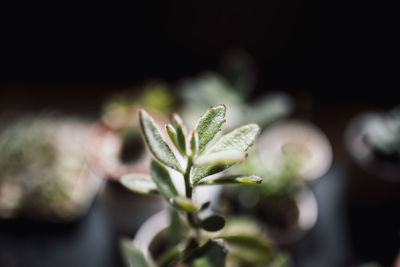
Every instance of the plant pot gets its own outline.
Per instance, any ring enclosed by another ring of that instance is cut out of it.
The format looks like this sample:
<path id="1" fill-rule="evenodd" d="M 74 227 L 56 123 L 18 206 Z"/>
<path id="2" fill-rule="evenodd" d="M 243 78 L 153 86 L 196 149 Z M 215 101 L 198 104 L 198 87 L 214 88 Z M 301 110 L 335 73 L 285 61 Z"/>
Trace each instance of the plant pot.
<path id="1" fill-rule="evenodd" d="M 261 190 L 255 186 L 235 187 L 227 187 L 223 194 L 223 198 L 228 204 L 222 199 L 221 206 L 229 205 L 228 210 L 235 214 L 245 214 L 254 217 L 265 225 L 269 237 L 273 239 L 275 243 L 283 246 L 293 243 L 299 239 L 316 224 L 318 213 L 318 205 L 314 194 L 305 184 L 297 187 L 293 193 L 287 194 L 263 194 Z"/>
<path id="2" fill-rule="evenodd" d="M 275 123 L 266 129 L 259 138 L 258 145 L 260 153 L 260 157 L 264 165 L 267 170 L 273 170 L 282 165 L 283 157 L 285 153 L 297 153 L 302 159 L 298 174 L 303 180 L 312 181 L 324 175 L 329 169 L 332 163 L 333 155 L 332 148 L 328 139 L 322 131 L 312 124 L 306 121 L 298 120 L 288 120 Z"/>
<path id="3" fill-rule="evenodd" d="M 351 159 L 350 170 L 350 176 L 348 180 L 348 196 L 350 200 L 356 203 L 375 203 L 399 196 L 400 190 L 400 161 L 393 161 L 380 156 L 368 146 L 364 140 L 364 137 L 368 123 L 375 118 L 378 113 L 371 113 L 362 114 L 354 118 L 350 123 L 346 130 L 345 137 L 345 143 Z"/>

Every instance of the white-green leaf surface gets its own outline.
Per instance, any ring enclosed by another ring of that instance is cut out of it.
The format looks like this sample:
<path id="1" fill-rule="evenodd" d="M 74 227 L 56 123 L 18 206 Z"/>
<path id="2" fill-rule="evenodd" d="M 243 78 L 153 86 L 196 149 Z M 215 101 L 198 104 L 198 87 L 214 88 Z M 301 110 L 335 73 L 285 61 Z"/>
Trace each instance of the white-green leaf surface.
<path id="1" fill-rule="evenodd" d="M 235 151 L 244 153 L 252 146 L 260 130 L 259 126 L 256 124 L 247 124 L 249 125 L 242 126 L 223 136 L 218 140 L 209 148 L 201 156 L 201 157 L 218 153 L 226 151 Z M 203 167 L 198 167 L 194 168 L 191 174 L 191 179 L 193 184 L 195 184 L 201 179 L 207 176 L 215 174 L 224 170 L 233 165 L 231 164 L 219 164 L 211 166 Z"/>
<path id="2" fill-rule="evenodd" d="M 148 146 L 153 154 L 159 161 L 172 168 L 182 173 L 182 168 L 172 151 L 164 139 L 159 129 L 152 118 L 146 111 L 142 110 L 139 113 L 139 118 L 141 126 L 142 131 L 146 142 Z"/>
<path id="3" fill-rule="evenodd" d="M 201 156 L 195 159 L 194 164 L 197 166 L 202 166 L 202 167 L 218 165 L 225 164 L 225 165 L 237 163 L 242 161 L 247 158 L 247 153 L 234 150 L 226 150 L 228 151 L 214 152 L 216 153 L 206 154 Z"/>
<path id="4" fill-rule="evenodd" d="M 198 134 L 199 139 L 199 143 L 198 148 L 200 153 L 205 149 L 207 145 L 221 129 L 221 127 L 225 120 L 226 109 L 225 105 L 220 105 L 215 107 L 210 108 L 200 119 L 195 128 L 195 129 Z"/>
<path id="5" fill-rule="evenodd" d="M 179 196 L 175 197 L 174 197 L 169 200 L 172 205 L 178 209 L 181 210 L 188 212 L 193 212 L 197 210 L 197 206 L 189 199 L 185 197 Z"/>
<path id="6" fill-rule="evenodd" d="M 174 198 L 172 197 L 178 196 L 178 193 L 173 182 L 167 169 L 157 161 L 153 160 L 151 164 L 151 175 L 155 184 L 156 184 L 158 191 L 167 199 Z"/>
<path id="7" fill-rule="evenodd" d="M 235 151 L 246 152 L 253 144 L 261 128 L 256 124 L 249 124 L 235 129 L 231 132 L 221 137 L 214 145 L 209 148 L 206 152 L 208 154 L 224 151 L 235 150 Z"/>
<path id="8" fill-rule="evenodd" d="M 157 187 L 155 183 L 154 183 L 149 175 L 143 174 L 127 174 L 122 177 L 120 181 L 121 184 L 128 189 L 134 192 L 145 194 L 158 193 Z"/>

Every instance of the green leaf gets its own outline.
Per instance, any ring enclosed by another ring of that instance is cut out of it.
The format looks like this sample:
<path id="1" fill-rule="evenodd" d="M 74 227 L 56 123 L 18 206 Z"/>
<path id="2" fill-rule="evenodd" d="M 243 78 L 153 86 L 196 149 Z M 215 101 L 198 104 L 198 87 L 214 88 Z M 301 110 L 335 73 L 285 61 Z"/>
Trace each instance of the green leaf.
<path id="1" fill-rule="evenodd" d="M 173 197 L 178 196 L 178 193 L 173 183 L 169 173 L 167 169 L 162 165 L 158 162 L 154 160 L 152 160 L 151 167 L 151 175 L 155 184 L 156 184 L 158 191 L 167 199 L 169 199 Z"/>
<path id="2" fill-rule="evenodd" d="M 200 182 L 196 185 L 209 185 L 228 184 L 261 184 L 263 180 L 262 178 L 254 175 L 249 175 L 251 176 L 245 175 L 231 175 L 229 176 L 225 176 L 214 178 L 209 179 L 205 178 L 199 181 Z"/>
<path id="3" fill-rule="evenodd" d="M 221 216 L 217 215 L 213 215 L 209 217 L 208 217 L 201 221 L 201 226 L 204 230 L 212 232 L 218 231 L 222 229 L 225 225 L 225 219 Z"/>
<path id="4" fill-rule="evenodd" d="M 172 113 L 170 117 L 170 119 L 172 123 L 176 130 L 177 142 L 177 147 L 178 149 L 182 155 L 186 155 L 186 136 L 187 132 L 186 127 L 185 127 L 181 118 L 178 114 L 174 113 Z"/>
<path id="5" fill-rule="evenodd" d="M 170 139 L 175 146 L 176 147 L 178 148 L 177 135 L 176 131 L 172 125 L 168 124 L 166 124 L 165 127 L 168 134 L 170 138 Z"/>
<path id="6" fill-rule="evenodd" d="M 199 140 L 197 132 L 194 130 L 193 130 L 190 135 L 189 140 L 190 148 L 190 152 L 188 154 L 192 156 L 196 155 L 198 152 Z"/>
<path id="7" fill-rule="evenodd" d="M 221 127 L 225 120 L 226 109 L 225 105 L 221 105 L 214 107 L 210 108 L 200 119 L 195 128 L 196 132 L 198 133 L 199 141 L 199 154 L 203 151 L 207 145 L 214 137 L 220 130 Z"/>
<path id="8" fill-rule="evenodd" d="M 183 217 L 182 219 L 181 217 L 176 209 L 170 209 L 170 225 L 168 230 L 169 234 L 169 239 L 171 243 L 171 244 L 175 246 L 184 241 L 188 239 L 190 229 L 186 221 Z"/>
<path id="9" fill-rule="evenodd" d="M 218 173 L 226 169 L 231 166 L 229 165 L 221 164 L 223 165 L 218 165 L 206 167 L 194 167 L 191 172 L 191 180 L 193 185 L 195 185 L 199 182 L 198 181 L 205 177 Z"/>
<path id="10" fill-rule="evenodd" d="M 139 118 L 141 126 L 142 131 L 146 142 L 154 156 L 161 162 L 170 167 L 182 173 L 183 171 L 181 166 L 170 148 L 164 139 L 159 129 L 156 125 L 152 117 L 144 110 L 140 110 L 139 114 Z"/>
<path id="11" fill-rule="evenodd" d="M 128 174 L 124 176 L 120 179 L 120 183 L 126 188 L 134 192 L 144 194 L 153 194 L 158 193 L 157 187 L 155 183 L 152 181 L 150 176 L 145 174 Z"/>
<path id="12" fill-rule="evenodd" d="M 204 211 L 205 210 L 210 206 L 211 202 L 210 201 L 206 201 L 208 202 L 203 203 L 200 208 L 200 211 Z"/>
<path id="13" fill-rule="evenodd" d="M 231 165 L 242 161 L 246 159 L 247 157 L 247 153 L 242 152 L 233 150 L 231 151 L 225 151 L 208 154 L 203 155 L 195 159 L 194 163 L 196 166 L 207 167 L 205 166 L 224 165 Z"/>
<path id="14" fill-rule="evenodd" d="M 218 267 L 225 266 L 225 260 L 227 252 L 224 246 L 223 240 L 218 239 L 216 240 L 210 240 L 200 247 L 192 251 L 184 261 L 187 264 L 192 267 Z"/>
<path id="15" fill-rule="evenodd" d="M 256 124 L 250 124 L 237 128 L 231 132 L 223 136 L 211 147 L 205 152 L 208 154 L 225 151 L 236 150 L 234 151 L 246 152 L 253 144 L 261 128 Z"/>
<path id="16" fill-rule="evenodd" d="M 198 241 L 197 241 L 195 237 L 194 239 L 193 237 L 191 238 L 187 241 L 183 252 L 183 256 L 186 257 L 195 249 L 199 247 Z"/>
<path id="17" fill-rule="evenodd" d="M 131 240 L 127 239 L 122 239 L 120 243 L 121 248 L 121 252 L 126 266 L 133 267 L 139 267 L 137 266 L 144 267 L 150 267 L 150 265 L 141 251 L 137 248 L 136 247 Z"/>
<path id="18" fill-rule="evenodd" d="M 179 196 L 178 196 L 170 199 L 169 202 L 176 208 L 186 212 L 193 212 L 197 210 L 197 206 L 189 199 L 185 197 Z"/>
<path id="19" fill-rule="evenodd" d="M 274 261 L 279 254 L 277 250 L 271 245 L 270 241 L 262 236 L 236 235 L 226 236 L 223 237 L 226 242 L 227 247 L 230 253 L 230 256 L 235 257 L 238 261 L 243 262 L 247 265 L 254 266 L 260 266 L 268 265 Z"/>
<path id="20" fill-rule="evenodd" d="M 249 125 L 242 126 L 223 136 L 212 145 L 201 157 L 211 154 L 226 151 L 231 151 L 233 150 L 245 153 L 253 144 L 258 134 L 260 129 L 258 125 L 254 124 L 247 124 Z M 191 174 L 191 179 L 193 184 L 197 184 L 198 181 L 203 178 L 217 173 L 229 168 L 233 164 L 218 164 L 220 165 L 205 167 L 198 167 L 194 168 Z"/>
<path id="21" fill-rule="evenodd" d="M 178 261 L 181 255 L 181 250 L 177 247 L 173 247 L 167 251 L 163 254 L 162 254 L 157 262 L 157 266 L 160 267 L 166 267 L 171 266 L 172 263 Z"/>

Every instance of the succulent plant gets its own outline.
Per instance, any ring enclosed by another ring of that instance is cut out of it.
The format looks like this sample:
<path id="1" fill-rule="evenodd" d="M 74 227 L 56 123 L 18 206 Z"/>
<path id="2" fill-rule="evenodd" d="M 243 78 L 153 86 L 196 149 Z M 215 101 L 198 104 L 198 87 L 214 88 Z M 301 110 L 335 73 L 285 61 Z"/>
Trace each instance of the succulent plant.
<path id="1" fill-rule="evenodd" d="M 262 178 L 252 175 L 224 175 L 223 171 L 237 163 L 246 160 L 248 150 L 253 144 L 260 130 L 258 125 L 250 124 L 237 128 L 225 135 L 221 135 L 221 127 L 225 121 L 226 108 L 223 104 L 215 107 L 211 107 L 200 119 L 193 130 L 188 133 L 182 120 L 175 112 L 170 116 L 171 124 L 167 124 L 165 127 L 175 151 L 170 147 L 152 118 L 146 111 L 140 110 L 139 119 L 144 138 L 154 157 L 151 163 L 151 175 L 137 174 L 124 175 L 121 179 L 121 183 L 130 190 L 145 194 L 161 194 L 172 208 L 174 216 L 171 216 L 170 232 L 175 232 L 175 245 L 162 255 L 157 262 L 157 266 L 225 266 L 227 251 L 231 248 L 236 251 L 253 246 L 265 253 L 274 251 L 268 240 L 262 238 L 259 232 L 256 236 L 242 235 L 234 231 L 221 231 L 226 223 L 224 217 L 217 214 L 203 216 L 210 203 L 196 203 L 193 197 L 197 187 L 205 185 L 236 184 L 258 184 L 262 182 Z M 131 242 L 123 242 L 123 251 L 126 261 L 132 266 L 155 266 L 153 259 L 148 257 Z M 184 194 L 180 193 L 171 177 L 169 169 L 179 172 L 185 186 Z M 272 255 L 269 260 L 273 259 Z"/>

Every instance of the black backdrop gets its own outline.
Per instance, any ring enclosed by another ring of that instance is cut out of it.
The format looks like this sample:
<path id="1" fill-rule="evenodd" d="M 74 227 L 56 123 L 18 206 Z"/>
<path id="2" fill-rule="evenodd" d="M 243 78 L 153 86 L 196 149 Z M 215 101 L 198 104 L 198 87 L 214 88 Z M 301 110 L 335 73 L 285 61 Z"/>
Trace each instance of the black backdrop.
<path id="1" fill-rule="evenodd" d="M 180 77 L 195 74 L 204 69 L 214 69 L 222 53 L 231 47 L 242 47 L 254 56 L 259 69 L 259 78 L 258 90 L 282 89 L 291 92 L 307 90 L 319 100 L 325 102 L 360 101 L 391 105 L 398 102 L 392 97 L 399 84 L 396 75 L 398 26 L 394 8 L 382 3 L 363 1 L 272 0 L 240 1 L 178 1 L 167 0 L 163 1 L 137 1 L 124 6 L 113 3 L 82 5 L 25 5 L 2 9 L 0 53 L 1 88 L 19 87 L 50 88 L 62 90 L 88 88 L 104 91 L 121 86 L 129 85 L 150 77 L 160 77 L 173 82 Z M 14 90 L 8 90 L 8 94 L 12 94 Z"/>

